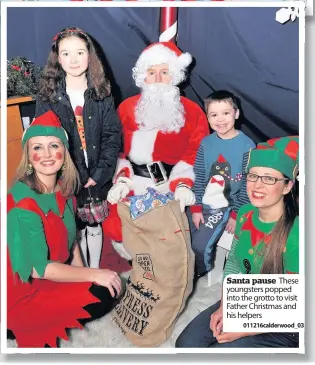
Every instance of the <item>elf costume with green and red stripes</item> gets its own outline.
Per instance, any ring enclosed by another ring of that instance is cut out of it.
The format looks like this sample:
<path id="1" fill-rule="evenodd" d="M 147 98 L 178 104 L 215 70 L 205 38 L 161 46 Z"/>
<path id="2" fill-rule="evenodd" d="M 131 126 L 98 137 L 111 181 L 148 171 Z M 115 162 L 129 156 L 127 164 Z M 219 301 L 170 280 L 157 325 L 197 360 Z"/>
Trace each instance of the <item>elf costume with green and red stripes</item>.
<path id="1" fill-rule="evenodd" d="M 84 309 L 86 305 L 101 301 L 89 292 L 92 282 L 71 283 L 57 282 L 43 279 L 47 265 L 54 262 L 66 263 L 70 256 L 70 252 L 75 241 L 76 233 L 74 198 L 66 198 L 59 192 L 48 194 L 41 194 L 36 192 L 23 182 L 19 181 L 14 184 L 7 196 L 7 326 L 14 334 L 19 347 L 45 347 L 46 343 L 49 347 L 57 347 L 57 338 L 67 339 L 66 328 L 83 328 L 77 319 L 90 318 L 90 314 Z M 57 136 L 68 148 L 68 141 L 57 117 L 50 111 L 35 120 L 23 136 L 23 146 L 29 138 L 36 136 Z M 31 276 L 33 268 L 42 279 L 36 279 Z"/>
<path id="2" fill-rule="evenodd" d="M 267 223 L 260 221 L 258 215 L 258 209 L 251 204 L 247 204 L 240 209 L 237 218 L 236 227 L 233 241 L 224 272 L 223 279 L 230 274 L 259 274 L 261 269 L 264 258 L 263 252 L 266 245 L 270 244 L 270 235 L 277 222 Z M 283 260 L 283 274 L 294 273 L 299 273 L 299 222 L 297 216 L 290 231 L 290 232 L 282 254 Z"/>
<path id="3" fill-rule="evenodd" d="M 237 219 L 233 242 L 231 248 L 224 272 L 223 279 L 230 274 L 259 274 L 261 269 L 264 258 L 264 248 L 271 243 L 271 238 L 272 232 L 277 222 L 266 223 L 259 220 L 259 209 L 250 204 L 247 204 L 240 208 Z M 258 145 L 256 149 L 250 151 L 247 167 L 245 171 L 249 172 L 250 168 L 258 166 L 272 168 L 280 172 L 294 182 L 298 171 L 299 137 L 293 136 L 280 138 L 272 139 Z M 294 221 L 289 234 L 282 255 L 283 261 L 283 274 L 299 273 L 299 217 L 297 216 Z"/>

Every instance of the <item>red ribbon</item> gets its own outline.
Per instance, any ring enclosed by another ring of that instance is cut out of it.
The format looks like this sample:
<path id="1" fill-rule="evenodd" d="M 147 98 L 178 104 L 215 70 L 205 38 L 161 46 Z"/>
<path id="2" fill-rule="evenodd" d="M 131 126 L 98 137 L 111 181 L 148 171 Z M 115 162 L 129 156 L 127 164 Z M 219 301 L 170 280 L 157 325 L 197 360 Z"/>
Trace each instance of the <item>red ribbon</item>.
<path id="1" fill-rule="evenodd" d="M 81 34 L 85 36 L 87 35 L 85 33 L 81 31 L 77 31 L 77 30 L 72 28 L 70 29 L 69 29 L 66 31 L 66 33 L 70 32 L 76 32 Z M 54 36 L 53 41 L 56 41 L 61 34 L 65 33 L 65 32 L 58 32 L 60 33 L 58 33 Z M 77 0 L 75 1 L 79 1 L 81 0 Z"/>
<path id="2" fill-rule="evenodd" d="M 54 36 L 53 41 L 56 41 L 59 36 L 61 33 L 60 31 L 59 33 L 58 33 Z"/>

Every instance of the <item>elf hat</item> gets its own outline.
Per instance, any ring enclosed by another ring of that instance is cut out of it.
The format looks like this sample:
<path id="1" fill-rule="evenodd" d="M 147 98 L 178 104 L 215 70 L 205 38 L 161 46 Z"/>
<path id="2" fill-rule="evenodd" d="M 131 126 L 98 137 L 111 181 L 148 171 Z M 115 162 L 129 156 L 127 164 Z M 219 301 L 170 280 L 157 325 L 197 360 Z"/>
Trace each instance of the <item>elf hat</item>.
<path id="1" fill-rule="evenodd" d="M 280 172 L 292 180 L 295 180 L 298 172 L 299 148 L 299 136 L 288 136 L 290 137 L 277 138 L 271 139 L 264 143 L 258 144 L 256 148 L 250 151 L 246 172 L 248 172 L 250 168 L 255 167 L 269 167 L 274 169 Z"/>
<path id="2" fill-rule="evenodd" d="M 62 128 L 61 123 L 59 119 L 55 113 L 50 110 L 34 119 L 30 126 L 26 129 L 23 135 L 22 140 L 22 148 L 25 144 L 30 138 L 40 136 L 54 136 L 60 139 L 68 150 L 69 146 L 68 139 L 66 131 Z"/>
<path id="3" fill-rule="evenodd" d="M 175 85 L 184 80 L 183 74 L 186 69 L 192 61 L 192 56 L 188 53 L 183 53 L 174 43 L 167 41 L 169 42 L 157 42 L 150 45 L 143 50 L 137 61 L 133 71 L 135 80 L 138 74 L 145 74 L 149 67 L 154 65 L 167 64 L 172 75 L 175 79 Z M 181 76 L 179 77 L 179 73 Z"/>

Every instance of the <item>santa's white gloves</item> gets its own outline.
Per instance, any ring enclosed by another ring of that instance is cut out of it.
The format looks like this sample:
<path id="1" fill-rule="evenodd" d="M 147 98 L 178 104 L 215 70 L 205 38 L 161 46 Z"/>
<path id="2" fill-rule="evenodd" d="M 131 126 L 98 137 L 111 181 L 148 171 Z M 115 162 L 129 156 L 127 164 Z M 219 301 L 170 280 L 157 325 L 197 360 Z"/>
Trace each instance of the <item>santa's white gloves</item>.
<path id="1" fill-rule="evenodd" d="M 182 213 L 185 211 L 185 207 L 193 205 L 196 202 L 195 195 L 190 188 L 183 186 L 178 186 L 175 190 L 174 198 L 175 200 L 179 200 L 180 204 L 180 208 Z"/>
<path id="2" fill-rule="evenodd" d="M 112 204 L 116 204 L 122 199 L 126 197 L 132 189 L 132 180 L 126 177 L 119 177 L 117 181 L 109 191 L 107 197 L 107 201 Z M 181 212 L 184 212 L 186 207 L 194 204 L 196 200 L 195 195 L 190 188 L 182 185 L 180 185 L 175 189 L 174 199 L 179 200 Z"/>
<path id="3" fill-rule="evenodd" d="M 107 201 L 112 204 L 116 204 L 122 199 L 126 197 L 132 189 L 132 180 L 126 177 L 119 177 L 116 182 L 109 191 L 107 197 Z"/>

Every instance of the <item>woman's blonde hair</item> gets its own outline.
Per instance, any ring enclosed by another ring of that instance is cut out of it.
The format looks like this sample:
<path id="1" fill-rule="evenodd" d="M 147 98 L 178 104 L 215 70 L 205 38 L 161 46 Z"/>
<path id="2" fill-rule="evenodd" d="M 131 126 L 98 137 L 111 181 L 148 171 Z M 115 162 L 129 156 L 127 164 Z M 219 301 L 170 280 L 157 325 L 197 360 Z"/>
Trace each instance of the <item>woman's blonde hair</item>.
<path id="1" fill-rule="evenodd" d="M 78 192 L 80 186 L 80 182 L 78 173 L 76 168 L 70 156 L 68 149 L 65 146 L 65 155 L 63 167 L 58 171 L 57 176 L 57 181 L 59 188 L 63 196 L 68 197 L 73 195 Z M 18 167 L 13 183 L 19 181 L 23 182 L 29 186 L 38 193 L 45 193 L 46 189 L 45 185 L 41 182 L 37 176 L 36 172 L 32 167 L 32 172 L 30 173 L 29 143 L 27 142 L 24 147 L 22 156 L 21 161 Z"/>

